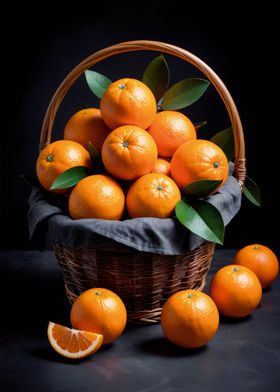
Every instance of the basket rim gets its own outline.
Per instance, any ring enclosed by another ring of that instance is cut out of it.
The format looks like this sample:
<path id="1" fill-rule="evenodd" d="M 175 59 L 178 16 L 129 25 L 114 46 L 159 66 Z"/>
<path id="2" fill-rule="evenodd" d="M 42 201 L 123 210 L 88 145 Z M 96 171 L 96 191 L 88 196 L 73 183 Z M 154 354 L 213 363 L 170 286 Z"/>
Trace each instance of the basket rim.
<path id="1" fill-rule="evenodd" d="M 168 218 L 164 219 L 148 217 L 143 218 L 127 219 L 120 221 L 114 221 L 98 219 L 86 219 L 72 220 L 66 212 L 66 208 L 61 207 L 56 204 L 52 196 L 39 188 L 34 188 L 29 198 L 30 210 L 29 208 L 28 219 L 30 234 L 30 239 L 39 241 L 42 237 L 41 223 L 44 221 L 47 225 L 47 229 L 50 239 L 63 243 L 70 246 L 81 246 L 88 247 L 103 242 L 110 241 L 116 241 L 140 251 L 156 253 L 158 254 L 175 255 L 181 254 L 187 249 L 193 249 L 205 240 L 190 232 L 174 218 Z M 236 179 L 231 175 L 225 185 L 214 195 L 207 197 L 207 201 L 213 204 L 222 214 L 226 226 L 238 212 L 241 205 L 241 194 L 239 185 Z"/>

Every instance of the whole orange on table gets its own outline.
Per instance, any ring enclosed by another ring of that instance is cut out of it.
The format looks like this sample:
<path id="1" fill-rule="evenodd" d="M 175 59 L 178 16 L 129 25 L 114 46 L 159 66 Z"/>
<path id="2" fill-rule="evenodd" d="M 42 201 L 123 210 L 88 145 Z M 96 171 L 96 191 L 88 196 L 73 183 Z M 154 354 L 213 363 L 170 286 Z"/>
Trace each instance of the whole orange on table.
<path id="1" fill-rule="evenodd" d="M 176 184 L 171 178 L 159 173 L 150 173 L 141 177 L 134 182 L 127 193 L 126 202 L 128 212 L 131 218 L 144 217 L 150 217 L 167 218 L 171 216 L 177 203 L 181 198 L 180 190 Z"/>
<path id="2" fill-rule="evenodd" d="M 150 172 L 156 163 L 157 157 L 157 150 L 156 143 L 147 131 L 139 127 L 132 125 L 126 125 L 117 128 L 108 135 L 104 142 L 102 149 L 102 160 L 106 169 L 109 173 L 117 178 L 125 180 L 132 180 Z"/>
<path id="3" fill-rule="evenodd" d="M 222 186 L 228 177 L 229 167 L 227 158 L 221 148 L 212 142 L 205 140 L 200 139 L 187 142 L 181 145 L 176 151 L 172 158 L 170 169 L 172 177 L 180 188 L 183 188 L 193 182 L 201 180 L 222 180 L 222 182 L 217 189 Z"/>
<path id="4" fill-rule="evenodd" d="M 183 290 L 172 295 L 166 302 L 163 307 L 161 317 L 161 326 L 166 337 L 173 343 L 184 348 L 195 348 L 203 346 L 211 340 L 215 335 L 219 325 L 219 314 L 216 306 L 213 300 L 206 294 L 197 290 Z"/>
<path id="5" fill-rule="evenodd" d="M 262 294 L 262 287 L 255 273 L 246 267 L 237 265 L 229 265 L 220 269 L 214 276 L 210 285 L 210 295 L 216 304 L 220 312 L 224 315 L 230 317 L 244 317 L 248 315 L 257 308 L 261 300 Z"/>
<path id="6" fill-rule="evenodd" d="M 148 131 L 154 139 L 157 145 L 159 155 L 163 157 L 172 157 L 175 152 L 179 146 L 188 141 L 196 139 L 196 132 L 195 128 L 193 124 L 188 117 L 181 113 L 177 111 L 167 111 L 158 112 L 154 120 L 148 129 Z"/>
<path id="7" fill-rule="evenodd" d="M 53 189 L 50 188 L 56 178 L 65 171 L 75 166 L 82 166 L 91 167 L 91 161 L 89 153 L 81 144 L 73 141 L 64 140 L 60 140 L 47 145 L 40 153 L 36 165 L 36 170 L 37 176 L 41 184 L 46 190 L 62 194 L 63 190 Z"/>
<path id="8" fill-rule="evenodd" d="M 70 214 L 73 219 L 89 218 L 115 220 L 120 220 L 124 212 L 125 198 L 123 191 L 119 184 L 111 177 L 103 175 L 93 175 L 84 178 L 75 186 L 70 195 L 69 202 L 69 210 Z"/>
<path id="9" fill-rule="evenodd" d="M 267 247 L 263 245 L 257 244 L 252 244 L 245 247 L 238 251 L 234 258 L 234 263 L 240 265 L 250 268 L 256 274 L 260 281 L 262 288 L 266 288 L 270 286 L 277 277 L 279 272 L 279 265 L 278 260 L 276 256 L 272 250 Z"/>
<path id="10" fill-rule="evenodd" d="M 110 290 L 103 288 L 93 288 L 84 292 L 79 296 L 76 299 L 72 306 L 70 316 L 72 327 L 78 329 L 93 332 L 103 335 L 103 343 L 106 344 L 110 343 L 117 339 L 122 333 L 125 327 L 127 319 L 127 315 L 125 306 L 120 297 Z"/>
<path id="11" fill-rule="evenodd" d="M 101 99 L 100 106 L 102 117 L 106 124 L 113 130 L 118 127 L 124 125 L 134 125 L 145 129 L 150 126 L 156 116 L 157 108 L 155 97 L 150 89 L 145 84 L 138 80 L 129 78 L 125 78 L 113 82 L 106 90 Z"/>
<path id="12" fill-rule="evenodd" d="M 64 139 L 69 140 L 75 141 L 83 145 L 87 150 L 89 142 L 93 144 L 97 151 L 100 152 L 102 145 L 104 141 L 107 136 L 111 131 L 104 122 L 102 118 L 100 110 L 95 108 L 88 108 L 79 111 L 72 116 L 68 121 L 64 129 Z"/>

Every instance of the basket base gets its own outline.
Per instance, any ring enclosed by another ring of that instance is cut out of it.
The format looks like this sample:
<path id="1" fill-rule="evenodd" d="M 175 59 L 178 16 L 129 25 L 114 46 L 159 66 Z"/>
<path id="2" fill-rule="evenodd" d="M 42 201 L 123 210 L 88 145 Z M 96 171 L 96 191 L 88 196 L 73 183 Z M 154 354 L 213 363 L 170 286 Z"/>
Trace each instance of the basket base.
<path id="1" fill-rule="evenodd" d="M 159 323 L 163 304 L 171 295 L 180 290 L 187 289 L 195 289 L 200 290 L 204 289 L 206 275 L 210 267 L 216 244 L 209 242 L 205 242 L 195 250 L 179 256 L 168 256 L 141 252 L 116 243 L 108 248 L 89 249 L 71 248 L 59 243 L 53 244 L 55 253 L 64 276 L 66 294 L 71 304 L 78 295 L 89 288 L 102 287 L 112 290 L 122 298 L 127 309 L 128 321 L 135 324 L 144 323 Z"/>
<path id="2" fill-rule="evenodd" d="M 128 311 L 127 314 L 128 322 L 132 324 L 153 324 L 158 323 L 160 322 L 162 307 L 159 308 L 151 310 L 146 310 L 135 312 L 137 313 Z M 205 286 L 206 281 L 204 279 L 201 286 L 202 287 L 196 287 L 196 290 L 202 291 Z"/>

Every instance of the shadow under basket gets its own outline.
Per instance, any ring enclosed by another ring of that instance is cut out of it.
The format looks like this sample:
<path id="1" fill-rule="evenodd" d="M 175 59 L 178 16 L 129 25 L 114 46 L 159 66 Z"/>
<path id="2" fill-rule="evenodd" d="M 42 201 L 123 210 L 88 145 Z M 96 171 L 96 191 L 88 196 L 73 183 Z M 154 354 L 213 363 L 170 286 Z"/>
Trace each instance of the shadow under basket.
<path id="1" fill-rule="evenodd" d="M 127 310 L 129 322 L 138 323 L 154 323 L 159 321 L 162 307 L 165 301 L 175 292 L 185 289 L 193 289 L 202 290 L 205 285 L 206 276 L 210 267 L 215 248 L 215 243 L 206 241 L 196 249 L 180 256 L 170 256 L 141 252 L 117 243 L 109 248 L 87 249 L 68 247 L 60 243 L 53 243 L 55 253 L 64 276 L 66 292 L 71 304 L 79 294 L 87 289 L 94 287 L 105 287 L 117 293 L 125 303 Z"/>

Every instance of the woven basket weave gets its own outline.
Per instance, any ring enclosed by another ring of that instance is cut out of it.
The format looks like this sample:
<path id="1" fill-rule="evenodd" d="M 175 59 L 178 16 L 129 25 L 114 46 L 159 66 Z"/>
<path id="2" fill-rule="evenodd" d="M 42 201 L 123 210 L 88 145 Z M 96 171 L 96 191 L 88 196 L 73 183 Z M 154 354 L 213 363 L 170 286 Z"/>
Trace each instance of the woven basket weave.
<path id="1" fill-rule="evenodd" d="M 109 247 L 92 249 L 68 247 L 61 243 L 53 243 L 55 253 L 62 270 L 64 277 L 66 293 L 71 303 L 83 291 L 92 287 L 103 287 L 108 288 L 119 294 L 125 303 L 128 313 L 128 321 L 135 322 L 155 323 L 159 321 L 162 305 L 169 296 L 181 289 L 192 288 L 202 290 L 205 284 L 205 280 L 214 252 L 216 244 L 206 241 L 193 251 L 177 256 L 170 256 L 141 252 L 123 245 L 116 242 Z M 90 56 L 72 70 L 58 88 L 52 99 L 45 116 L 42 128 L 39 149 L 43 149 L 51 140 L 52 129 L 56 114 L 64 97 L 75 81 L 88 69 L 100 61 L 114 55 L 130 51 L 151 50 L 176 56 L 190 63 L 200 70 L 210 81 L 221 97 L 228 112 L 234 132 L 235 146 L 235 170 L 234 175 L 238 181 L 242 192 L 246 172 L 245 163 L 245 150 L 242 126 L 239 115 L 232 97 L 221 80 L 208 65 L 186 50 L 169 44 L 153 41 L 132 41 L 111 46 L 95 53 Z"/>

